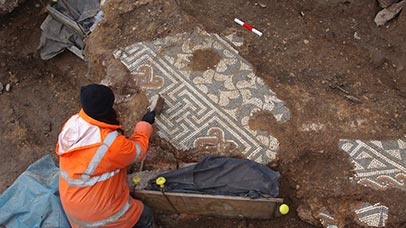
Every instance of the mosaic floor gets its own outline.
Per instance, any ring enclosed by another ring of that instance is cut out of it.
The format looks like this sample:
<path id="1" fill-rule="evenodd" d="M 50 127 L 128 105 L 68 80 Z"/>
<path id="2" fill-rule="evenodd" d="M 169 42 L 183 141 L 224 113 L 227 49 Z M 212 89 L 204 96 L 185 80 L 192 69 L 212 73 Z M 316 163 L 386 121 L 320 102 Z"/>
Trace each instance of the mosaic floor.
<path id="1" fill-rule="evenodd" d="M 389 188 L 397 188 L 406 190 L 405 182 L 406 180 L 406 142 L 400 139 L 396 140 L 378 141 L 346 140 L 342 139 L 339 143 L 340 148 L 349 154 L 354 165 L 355 176 L 352 179 L 358 183 L 367 187 L 383 191 Z M 387 206 L 379 204 L 372 205 L 366 202 L 353 206 L 353 210 L 359 221 L 371 227 L 384 227 L 389 215 L 389 210 Z M 320 219 L 324 227 L 331 228 L 339 227 L 337 222 L 332 214 L 326 210 L 320 211 Z"/>
<path id="2" fill-rule="evenodd" d="M 370 227 L 384 227 L 388 218 L 388 211 L 389 213 L 388 207 L 382 205 L 378 203 L 379 204 L 372 205 L 368 203 L 362 203 L 353 206 L 353 212 L 355 213 L 355 217 L 359 220 L 360 223 L 366 225 Z M 338 228 L 339 226 L 338 222 L 330 212 L 324 208 L 320 212 L 319 216 L 321 222 L 324 227 L 329 228 Z"/>
<path id="3" fill-rule="evenodd" d="M 290 112 L 284 104 L 264 83 L 261 79 L 254 74 L 251 64 L 241 57 L 233 46 L 237 47 L 243 45 L 243 40 L 234 34 L 222 37 L 198 29 L 191 33 L 183 33 L 150 42 L 141 42 L 115 51 L 114 56 L 127 66 L 134 77 L 134 83 L 146 92 L 149 98 L 156 94 L 160 94 L 166 99 L 164 112 L 156 119 L 160 136 L 171 142 L 177 149 L 184 150 L 200 146 L 214 146 L 223 142 L 231 143 L 243 150 L 245 157 L 265 164 L 275 158 L 279 143 L 277 139 L 264 132 L 251 130 L 248 126 L 248 120 L 253 113 L 260 110 L 270 111 L 279 122 L 287 122 L 290 118 Z M 353 180 L 362 185 L 379 190 L 384 190 L 390 187 L 405 189 L 406 173 L 406 140 L 378 141 L 342 140 L 338 143 L 340 148 L 350 154 L 351 160 L 354 164 L 356 174 Z M 389 211 L 385 205 L 378 204 L 372 205 L 367 202 L 363 202 L 353 206 L 353 211 L 360 222 L 371 227 L 380 227 L 385 226 Z M 194 50 L 213 50 L 222 58 L 215 68 L 202 71 L 192 71 L 189 66 Z M 329 211 L 322 209 L 319 216 L 324 227 L 338 227 L 337 221 Z"/>
<path id="4" fill-rule="evenodd" d="M 254 74 L 251 64 L 241 57 L 232 45 L 238 46 L 242 44 L 242 39 L 231 34 L 224 39 L 216 34 L 210 34 L 201 30 L 197 30 L 192 33 L 183 33 L 150 42 L 141 42 L 115 51 L 114 56 L 127 66 L 130 71 L 134 76 L 134 82 L 147 92 L 149 98 L 158 93 L 164 97 L 167 106 L 157 120 L 160 136 L 170 141 L 177 149 L 184 150 L 204 145 L 213 146 L 221 142 L 233 143 L 237 147 L 242 149 L 246 158 L 262 163 L 266 163 L 275 158 L 279 144 L 277 139 L 264 132 L 249 130 L 248 121 L 253 112 L 264 110 L 271 112 L 278 121 L 284 122 L 290 119 L 290 112 L 281 100 L 266 86 L 262 80 Z M 216 52 L 222 58 L 214 69 L 209 69 L 205 71 L 192 71 L 189 66 L 194 51 L 208 49 Z"/>
<path id="5" fill-rule="evenodd" d="M 400 140 L 376 141 L 346 140 L 341 140 L 339 144 L 340 148 L 350 154 L 353 164 L 354 162 L 356 175 L 354 178 L 359 184 L 379 190 L 384 190 L 390 187 L 398 188 L 406 190 L 405 180 L 406 182 L 406 141 Z"/>

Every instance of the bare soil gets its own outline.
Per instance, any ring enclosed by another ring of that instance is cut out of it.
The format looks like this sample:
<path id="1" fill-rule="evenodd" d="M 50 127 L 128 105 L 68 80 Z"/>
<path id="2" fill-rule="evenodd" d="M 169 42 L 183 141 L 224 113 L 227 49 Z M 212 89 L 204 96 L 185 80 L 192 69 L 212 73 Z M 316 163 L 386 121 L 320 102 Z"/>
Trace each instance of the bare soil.
<path id="1" fill-rule="evenodd" d="M 38 1 L 29 1 L 10 14 L 0 17 L 0 82 L 4 85 L 11 84 L 11 92 L 4 91 L 0 96 L 1 127 L 0 132 L 0 143 L 1 147 L 0 154 L 1 161 L 0 176 L 0 192 L 4 191 L 30 164 L 46 154 L 54 154 L 56 139 L 62 125 L 66 119 L 73 114 L 72 110 L 78 110 L 78 84 L 84 77 L 87 68 L 84 63 L 69 53 L 46 62 L 39 59 L 36 50 L 39 43 L 40 31 L 39 27 L 46 16 L 45 11 L 34 5 L 42 3 Z"/>
<path id="2" fill-rule="evenodd" d="M 265 130 L 278 139 L 281 144 L 277 160 L 268 165 L 281 173 L 281 197 L 285 198 L 291 207 L 291 213 L 278 219 L 261 221 L 209 218 L 194 216 L 177 216 L 157 215 L 157 224 L 163 227 L 236 227 L 312 227 L 309 223 L 320 226 L 317 216 L 321 207 L 326 206 L 336 217 L 342 227 L 356 227 L 360 225 L 348 210 L 352 204 L 359 202 L 381 203 L 389 207 L 388 227 L 401 227 L 406 225 L 406 192 L 396 189 L 377 191 L 349 182 L 353 167 L 347 154 L 339 149 L 337 144 L 339 139 L 371 139 L 382 140 L 406 137 L 406 15 L 404 11 L 387 27 L 377 27 L 372 20 L 380 8 L 375 1 L 365 0 L 352 1 L 324 0 L 283 1 L 265 0 L 261 1 L 167 0 L 110 0 L 102 7 L 106 18 L 87 40 L 87 62 L 82 61 L 70 53 L 66 52 L 49 61 L 40 60 L 36 51 L 40 35 L 40 25 L 46 16 L 43 3 L 35 0 L 24 3 L 12 13 L 0 18 L 0 82 L 4 84 L 11 83 L 11 92 L 0 93 L 0 160 L 0 194 L 33 162 L 46 154 L 53 154 L 54 160 L 58 159 L 54 154 L 55 141 L 63 123 L 80 109 L 78 96 L 80 86 L 92 82 L 98 82 L 107 75 L 112 75 L 119 80 L 112 86 L 117 97 L 117 105 L 125 131 L 129 135 L 134 124 L 147 109 L 148 104 L 145 94 L 132 86 L 128 70 L 111 55 L 113 50 L 141 41 L 154 39 L 192 30 L 196 27 L 224 35 L 235 32 L 244 39 L 244 45 L 236 49 L 255 66 L 256 72 L 279 97 L 285 101 L 292 113 L 291 119 L 283 124 L 277 123 L 270 113 L 257 112 L 249 123 L 253 129 Z M 164 140 L 153 134 L 149 155 L 144 168 L 153 169 L 158 167 L 177 168 L 180 163 L 194 161 L 207 154 L 219 154 L 232 151 L 232 156 L 239 157 L 239 149 L 225 145 L 221 148 L 198 148 L 188 151 L 178 151 Z M 211 68 L 215 63 L 215 58 L 206 58 L 209 53 L 197 53 L 192 62 L 196 67 Z M 265 33 L 259 37 L 234 23 L 236 16 Z M 361 39 L 354 38 L 355 31 Z M 128 99 L 124 96 L 136 93 Z"/>
<path id="3" fill-rule="evenodd" d="M 210 69 L 215 69 L 216 65 L 220 62 L 221 58 L 217 53 L 212 50 L 208 49 L 204 49 L 202 50 L 200 49 L 195 51 L 190 59 L 190 62 L 189 67 L 190 67 L 192 71 L 204 71 Z"/>

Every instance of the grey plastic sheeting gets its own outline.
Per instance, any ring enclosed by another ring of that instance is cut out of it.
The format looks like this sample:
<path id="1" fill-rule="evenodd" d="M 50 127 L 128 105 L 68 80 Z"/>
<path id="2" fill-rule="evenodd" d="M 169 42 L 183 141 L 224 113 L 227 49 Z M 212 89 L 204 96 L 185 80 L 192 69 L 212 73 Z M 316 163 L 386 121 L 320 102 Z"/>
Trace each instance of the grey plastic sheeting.
<path id="1" fill-rule="evenodd" d="M 34 163 L 24 172 L 16 180 L 0 197 L 0 225 L 4 225 L 7 227 L 25 228 L 26 227 L 70 227 L 69 223 L 64 212 L 60 201 L 58 187 L 58 176 L 59 168 L 56 167 L 50 155 L 47 155 Z"/>
<path id="2" fill-rule="evenodd" d="M 209 156 L 202 159 L 199 163 L 160 175 L 166 178 L 166 181 L 164 190 L 168 192 L 194 193 L 203 194 L 219 195 L 242 196 L 252 198 L 261 198 L 276 197 L 279 193 L 279 172 L 274 171 L 268 167 L 250 160 L 222 157 Z M 160 187 L 155 183 L 156 179 L 152 179 L 147 186 L 146 190 L 160 190 Z"/>
<path id="3" fill-rule="evenodd" d="M 43 60 L 47 60 L 52 58 L 65 50 L 64 49 L 71 46 L 76 46 L 78 49 L 83 50 L 85 46 L 83 39 L 79 35 L 72 31 L 65 25 L 56 20 L 49 15 L 44 21 L 41 26 L 42 33 L 39 47 L 40 55 Z M 81 25 L 85 32 L 89 31 L 91 27 L 95 22 L 95 17 L 100 9 L 98 0 L 61 0 L 52 7 L 54 8 L 74 21 Z"/>

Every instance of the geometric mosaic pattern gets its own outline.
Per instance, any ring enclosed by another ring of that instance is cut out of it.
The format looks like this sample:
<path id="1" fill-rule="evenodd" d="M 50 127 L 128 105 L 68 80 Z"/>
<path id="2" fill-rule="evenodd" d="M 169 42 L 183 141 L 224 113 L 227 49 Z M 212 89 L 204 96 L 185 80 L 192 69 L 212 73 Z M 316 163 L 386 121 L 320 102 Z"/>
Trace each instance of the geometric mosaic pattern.
<path id="1" fill-rule="evenodd" d="M 225 39 L 232 44 L 237 47 L 239 47 L 243 45 L 243 38 L 236 35 L 235 31 L 234 33 L 228 34 L 230 35 L 225 36 Z"/>
<path id="2" fill-rule="evenodd" d="M 374 205 L 367 203 L 360 203 L 357 205 L 353 205 L 353 210 L 360 224 L 366 225 L 369 227 L 384 227 L 388 218 L 388 207 L 382 205 L 378 203 Z M 323 227 L 328 228 L 339 228 L 338 221 L 331 214 L 326 208 L 322 208 L 319 213 L 319 217 Z"/>
<path id="3" fill-rule="evenodd" d="M 352 162 L 355 166 L 355 175 L 354 180 L 363 185 L 378 190 L 384 190 L 390 187 L 398 188 L 406 190 L 405 180 L 406 182 L 406 141 L 399 139 L 400 140 L 377 141 L 347 140 L 340 140 L 339 147 L 348 153 L 351 157 Z"/>
<path id="4" fill-rule="evenodd" d="M 380 205 L 379 203 L 374 205 L 371 205 L 367 203 L 365 203 L 355 210 L 356 215 L 357 214 L 358 218 L 361 222 L 366 224 L 370 227 L 384 227 L 387 219 L 388 219 L 388 207 Z"/>
<path id="5" fill-rule="evenodd" d="M 322 222 L 323 227 L 328 228 L 338 228 L 338 222 L 331 214 L 326 208 L 322 208 L 320 211 L 319 216 L 321 224 Z"/>
<path id="6" fill-rule="evenodd" d="M 158 135 L 170 141 L 177 149 L 184 150 L 207 144 L 209 147 L 221 142 L 230 142 L 243 150 L 245 157 L 261 163 L 266 163 L 274 159 L 279 145 L 277 139 L 264 132 L 251 130 L 248 126 L 248 120 L 253 113 L 259 110 L 265 110 L 271 112 L 278 121 L 284 122 L 290 119 L 290 112 L 281 100 L 264 84 L 263 80 L 255 75 L 251 64 L 241 57 L 236 50 L 220 36 L 197 29 L 191 33 L 183 33 L 150 42 L 142 42 L 117 50 L 113 54 L 118 59 L 129 69 L 134 78 L 134 85 L 137 85 L 147 93 L 148 99 L 157 94 L 161 94 L 165 100 L 165 109 L 157 119 Z M 217 53 L 222 58 L 215 68 L 200 72 L 191 70 L 189 66 L 193 52 L 200 49 L 209 49 Z"/>

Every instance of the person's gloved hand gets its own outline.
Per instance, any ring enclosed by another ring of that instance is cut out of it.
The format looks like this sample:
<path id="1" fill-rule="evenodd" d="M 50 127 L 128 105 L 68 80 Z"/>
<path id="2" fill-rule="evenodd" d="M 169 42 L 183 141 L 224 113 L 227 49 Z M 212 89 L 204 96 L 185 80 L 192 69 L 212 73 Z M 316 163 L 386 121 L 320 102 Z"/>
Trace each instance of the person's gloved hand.
<path id="1" fill-rule="evenodd" d="M 154 123 L 155 119 L 155 111 L 151 111 L 147 112 L 142 118 L 142 121 L 145 121 L 151 124 L 152 125 Z"/>

